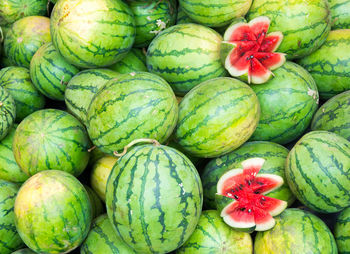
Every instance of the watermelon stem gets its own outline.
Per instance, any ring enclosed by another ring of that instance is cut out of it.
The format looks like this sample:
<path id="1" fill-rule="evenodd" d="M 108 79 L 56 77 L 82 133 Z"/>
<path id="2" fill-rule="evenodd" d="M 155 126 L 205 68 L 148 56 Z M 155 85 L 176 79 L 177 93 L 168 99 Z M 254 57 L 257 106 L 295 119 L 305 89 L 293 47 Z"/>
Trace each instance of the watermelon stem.
<path id="1" fill-rule="evenodd" d="M 92 147 L 88 149 L 88 151 L 89 153 L 93 151 L 95 148 L 96 150 L 96 146 L 92 146 Z"/>
<path id="2" fill-rule="evenodd" d="M 127 153 L 128 149 L 136 144 L 141 143 L 151 143 L 156 146 L 160 146 L 160 143 L 156 140 L 154 139 L 150 139 L 144 138 L 142 139 L 136 139 L 131 142 L 127 145 L 125 146 L 122 153 L 117 153 L 119 152 L 115 151 L 112 153 L 117 157 L 121 157 Z"/>

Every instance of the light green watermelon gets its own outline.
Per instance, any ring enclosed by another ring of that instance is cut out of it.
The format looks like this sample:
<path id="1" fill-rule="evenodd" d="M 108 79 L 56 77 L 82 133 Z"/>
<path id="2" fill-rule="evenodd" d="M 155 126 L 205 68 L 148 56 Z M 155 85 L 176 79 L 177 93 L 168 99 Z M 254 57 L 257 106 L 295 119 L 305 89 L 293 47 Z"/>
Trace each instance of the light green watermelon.
<path id="1" fill-rule="evenodd" d="M 328 0 L 330 7 L 331 14 L 332 20 L 332 28 L 333 30 L 340 29 L 349 29 L 350 27 L 350 1 L 348 0 Z"/>

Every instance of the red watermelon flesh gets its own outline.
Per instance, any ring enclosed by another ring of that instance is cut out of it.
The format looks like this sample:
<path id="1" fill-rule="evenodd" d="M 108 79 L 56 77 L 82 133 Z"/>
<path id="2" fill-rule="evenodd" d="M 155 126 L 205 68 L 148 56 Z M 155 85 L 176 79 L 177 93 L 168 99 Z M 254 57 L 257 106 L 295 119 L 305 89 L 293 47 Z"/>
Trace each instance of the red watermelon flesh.
<path id="1" fill-rule="evenodd" d="M 278 188 L 283 184 L 283 180 L 280 176 L 269 174 L 258 174 L 265 160 L 260 158 L 253 158 L 242 162 L 243 169 L 234 169 L 227 172 L 220 178 L 217 187 L 217 194 L 230 198 L 228 203 L 221 212 L 221 215 L 226 223 L 232 227 L 239 229 L 248 229 L 248 231 L 264 231 L 272 228 L 275 224 L 273 217 L 279 214 L 287 207 L 287 202 L 266 196 L 263 195 Z"/>
<path id="2" fill-rule="evenodd" d="M 283 36 L 281 32 L 274 32 L 267 34 L 270 24 L 269 18 L 265 17 L 259 17 L 252 20 L 248 23 L 242 22 L 237 23 L 229 27 L 226 31 L 224 37 L 224 42 L 232 45 L 232 49 L 225 59 L 225 66 L 226 68 L 232 76 L 237 77 L 247 75 L 249 83 L 259 84 L 264 83 L 272 77 L 273 73 L 270 71 L 279 67 L 285 63 L 286 59 L 284 54 L 274 52 L 279 46 L 283 40 Z"/>

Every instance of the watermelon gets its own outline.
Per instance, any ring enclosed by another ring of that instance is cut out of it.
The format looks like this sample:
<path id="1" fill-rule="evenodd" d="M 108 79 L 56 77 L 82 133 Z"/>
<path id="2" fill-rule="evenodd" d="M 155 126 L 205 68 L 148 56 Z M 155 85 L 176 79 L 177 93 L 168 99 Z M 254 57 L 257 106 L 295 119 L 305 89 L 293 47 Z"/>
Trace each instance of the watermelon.
<path id="1" fill-rule="evenodd" d="M 350 27 L 350 1 L 348 0 L 328 0 L 330 7 L 331 14 L 332 20 L 332 30 L 341 29 L 349 29 Z"/>
<path id="2" fill-rule="evenodd" d="M 322 47 L 309 56 L 301 59 L 299 63 L 307 70 L 308 70 L 315 80 L 319 91 L 321 99 L 328 99 L 336 95 L 345 91 L 350 90 L 350 78 L 349 74 L 350 70 L 350 29 L 345 29 L 343 30 L 339 30 L 331 31 L 326 41 L 322 46 Z"/>
<path id="3" fill-rule="evenodd" d="M 196 23 L 195 21 L 194 21 L 186 14 L 181 6 L 179 6 L 178 9 L 177 13 L 177 17 L 176 24 L 181 24 Z"/>
<path id="4" fill-rule="evenodd" d="M 273 229 L 263 232 L 258 232 L 254 244 L 254 254 L 264 254 L 268 253 L 273 254 L 278 254 L 282 253 L 286 254 L 303 253 L 337 254 L 337 247 L 333 236 L 331 232 L 324 222 L 316 216 L 307 211 L 293 208 L 289 209 L 286 209 L 280 216 L 276 217 L 276 225 Z"/>
<path id="5" fill-rule="evenodd" d="M 346 208 L 338 215 L 335 226 L 334 232 L 334 236 L 337 244 L 338 250 L 340 254 L 345 254 L 350 252 L 350 208 Z"/>
<path id="6" fill-rule="evenodd" d="M 282 144 L 287 144 L 302 135 L 311 122 L 312 118 L 318 107 L 319 98 L 316 84 L 310 74 L 297 64 L 290 62 L 286 62 L 283 66 L 274 71 L 275 77 L 265 84 L 255 85 L 251 85 L 259 100 L 261 108 L 261 115 L 259 123 L 256 130 L 250 140 L 261 141 L 270 141 Z"/>
<path id="7" fill-rule="evenodd" d="M 270 71 L 278 68 L 284 64 L 286 60 L 284 54 L 274 52 L 279 46 L 283 38 L 282 32 L 275 32 L 267 34 L 270 24 L 270 19 L 267 17 L 258 17 L 247 23 L 243 18 L 235 21 L 225 32 L 224 39 L 221 50 L 221 57 L 223 58 L 225 67 L 232 77 L 240 77 L 249 83 L 260 84 L 264 83 L 270 79 L 274 74 Z"/>
<path id="8" fill-rule="evenodd" d="M 21 249 L 14 252 L 11 253 L 13 254 L 36 254 L 35 252 L 28 248 L 23 248 L 25 249 Z"/>
<path id="9" fill-rule="evenodd" d="M 264 195 L 277 189 L 284 183 L 283 178 L 274 174 L 258 174 L 265 161 L 263 158 L 251 158 L 241 162 L 242 168 L 231 169 L 221 176 L 217 184 L 217 192 L 215 198 L 217 207 L 224 222 L 235 229 L 250 232 L 255 231 L 263 231 L 271 229 L 275 224 L 273 217 L 281 213 L 287 206 L 287 202 Z"/>
<path id="10" fill-rule="evenodd" d="M 36 111 L 44 108 L 45 104 L 45 99 L 43 95 L 39 92 L 33 84 L 30 77 L 30 73 L 28 69 L 23 67 L 19 67 L 11 66 L 12 67 L 7 67 L 0 70 L 0 86 L 4 87 L 11 94 L 15 101 L 16 105 L 16 121 L 19 122 L 27 116 Z"/>
<path id="11" fill-rule="evenodd" d="M 92 215 L 92 219 L 93 219 L 104 213 L 104 204 L 95 192 L 95 191 L 90 188 L 89 186 L 85 185 L 84 184 L 85 189 L 87 192 L 91 205 Z"/>
<path id="12" fill-rule="evenodd" d="M 219 213 L 215 210 L 208 210 L 202 212 L 199 222 L 195 230 L 191 236 L 180 249 L 177 250 L 177 253 L 205 254 L 218 253 L 222 254 L 229 253 L 251 254 L 253 249 L 252 238 L 248 233 L 236 231 L 225 224 L 222 220 Z"/>
<path id="13" fill-rule="evenodd" d="M 133 13 L 135 18 L 136 28 L 136 35 L 135 40 L 134 47 L 147 47 L 154 37 L 158 34 L 163 30 L 175 24 L 177 15 L 176 8 L 176 0 L 167 0 L 165 1 L 131 1 L 129 5 Z"/>
<path id="14" fill-rule="evenodd" d="M 167 82 L 162 78 L 150 73 L 142 72 L 135 73 L 123 74 L 116 79 L 113 79 L 106 84 L 103 89 L 99 91 L 93 99 L 90 105 L 87 116 L 87 126 L 89 135 L 93 143 L 105 153 L 111 154 L 115 151 L 120 151 L 128 144 L 135 139 L 146 138 L 155 139 L 162 143 L 167 140 L 175 127 L 178 116 L 178 105 L 174 94 Z"/>
<path id="15" fill-rule="evenodd" d="M 333 97 L 320 107 L 314 116 L 313 120 L 311 124 L 311 130 L 323 130 L 335 133 L 350 141 L 350 91 L 347 91 Z"/>
<path id="16" fill-rule="evenodd" d="M 113 64 L 122 59 L 131 48 L 135 38 L 135 24 L 132 12 L 128 6 L 121 0 L 87 0 L 83 1 L 69 0 L 61 0 L 55 5 L 51 15 L 51 27 L 52 41 L 56 49 L 68 62 L 82 68 L 92 68 L 106 66 Z"/>
<path id="17" fill-rule="evenodd" d="M 89 254 L 94 253 L 92 254 L 121 253 L 129 254 L 136 253 L 116 235 L 112 225 L 108 218 L 109 217 L 105 214 L 95 219 L 93 223 L 90 231 L 86 239 L 83 243 L 80 248 L 80 254 Z"/>
<path id="18" fill-rule="evenodd" d="M 108 67 L 110 69 L 119 73 L 123 74 L 127 73 L 143 71 L 147 71 L 146 62 L 146 57 L 144 53 L 141 49 L 132 48 L 124 58 L 116 63 Z"/>
<path id="19" fill-rule="evenodd" d="M 28 177 L 20 168 L 16 162 L 14 156 L 12 148 L 13 141 L 17 125 L 14 125 L 4 139 L 0 141 L 0 179 L 4 179 L 4 180 L 17 183 L 21 183 L 28 179 Z"/>
<path id="20" fill-rule="evenodd" d="M 350 173 L 350 142 L 334 133 L 323 131 L 314 131 L 308 133 L 302 137 L 292 149 L 287 157 L 286 166 L 286 177 L 289 185 L 292 191 L 301 202 L 308 207 L 316 211 L 324 213 L 331 213 L 340 211 L 349 206 L 350 206 L 350 180 L 348 176 Z"/>
<path id="21" fill-rule="evenodd" d="M 285 1 L 277 0 L 254 0 L 247 16 L 249 21 L 260 16 L 266 16 L 271 19 L 270 32 L 279 31 L 283 33 L 284 38 L 279 48 L 279 51 L 287 54 L 287 59 L 294 59 L 303 57 L 308 55 L 319 48 L 323 44 L 326 39 L 331 27 L 331 18 L 329 6 L 327 0 L 314 0 L 310 1 L 302 0 Z"/>
<path id="22" fill-rule="evenodd" d="M 24 17 L 31 16 L 44 16 L 47 12 L 47 0 L 1 0 L 0 5 L 0 26 L 11 24 L 20 19 Z"/>
<path id="23" fill-rule="evenodd" d="M 89 159 L 89 155 L 88 151 L 90 144 L 86 131 L 82 124 L 70 114 L 64 111 L 53 109 L 45 109 L 35 112 L 29 116 L 20 123 L 16 130 L 13 142 L 13 150 L 16 161 L 22 170 L 29 175 L 33 175 L 44 170 L 53 169 L 65 171 L 77 176 L 81 174 L 85 168 Z"/>
<path id="24" fill-rule="evenodd" d="M 88 150 L 90 153 L 89 166 L 93 166 L 98 160 L 105 156 L 108 156 L 99 149 L 95 146 L 93 146 Z"/>
<path id="25" fill-rule="evenodd" d="M 16 229 L 15 224 L 15 218 L 13 210 L 14 209 L 15 199 L 20 186 L 17 184 L 13 183 L 0 179 L 0 254 L 8 254 L 22 247 L 23 243 Z"/>
<path id="26" fill-rule="evenodd" d="M 38 90 L 47 97 L 54 100 L 64 100 L 64 94 L 66 86 L 68 82 L 73 76 L 79 72 L 77 68 L 67 62 L 55 49 L 52 43 L 50 42 L 43 45 L 34 55 L 31 61 L 30 66 L 30 75 L 33 83 Z"/>
<path id="27" fill-rule="evenodd" d="M 175 139 L 187 153 L 199 157 L 217 157 L 232 151 L 242 145 L 251 136 L 255 129 L 259 120 L 260 109 L 258 100 L 252 89 L 244 83 L 235 79 L 229 78 L 216 78 L 202 83 L 190 91 L 182 100 L 179 107 L 179 120 L 175 132 Z"/>
<path id="28" fill-rule="evenodd" d="M 272 174 L 277 175 L 283 178 L 284 184 L 279 188 L 266 194 L 266 196 L 286 201 L 291 205 L 295 199 L 286 182 L 285 175 L 285 162 L 289 152 L 287 149 L 280 145 L 275 143 L 263 141 L 246 142 L 243 146 L 228 154 L 211 160 L 206 166 L 201 176 L 204 192 L 204 206 L 212 210 L 216 208 L 215 200 L 216 188 L 217 183 L 221 175 L 230 170 L 241 166 L 241 162 L 247 159 L 257 157 L 265 159 L 265 163 L 259 172 L 263 174 Z"/>
<path id="29" fill-rule="evenodd" d="M 98 160 L 94 165 L 91 172 L 90 181 L 92 187 L 99 197 L 104 201 L 105 201 L 105 194 L 106 190 L 107 180 L 114 165 L 117 161 L 118 160 L 116 157 L 110 156 L 107 155 Z"/>
<path id="30" fill-rule="evenodd" d="M 86 124 L 87 118 L 87 114 L 88 108 L 92 100 L 95 95 L 105 84 L 108 81 L 119 76 L 119 74 L 111 70 L 107 69 L 88 69 L 80 72 L 73 77 L 68 83 L 65 92 L 65 102 L 69 112 L 70 112 L 83 123 Z"/>
<path id="31" fill-rule="evenodd" d="M 146 58 L 148 70 L 151 72 L 159 75 L 168 81 L 177 95 L 184 95 L 195 86 L 204 81 L 217 77 L 226 76 L 225 68 L 222 66 L 220 58 L 220 46 L 222 39 L 221 35 L 209 28 L 195 24 L 179 24 L 171 27 L 165 30 L 154 39 L 148 48 Z"/>
<path id="32" fill-rule="evenodd" d="M 4 45 L 6 55 L 15 65 L 29 68 L 31 59 L 37 50 L 44 44 L 51 41 L 50 30 L 50 19 L 46 17 L 38 16 L 30 16 L 21 19 L 17 21 L 12 25 L 5 38 Z"/>
<path id="33" fill-rule="evenodd" d="M 18 193 L 15 202 L 14 210 L 16 227 L 21 238 L 28 247 L 38 253 L 67 253 L 80 245 L 87 235 L 89 231 L 92 217 L 91 206 L 88 195 L 82 184 L 73 176 L 66 172 L 55 170 L 47 170 L 38 173 L 30 178 L 23 184 Z"/>
<path id="34" fill-rule="evenodd" d="M 180 5 L 185 13 L 192 19 L 196 22 L 207 26 L 216 27 L 221 27 L 229 24 L 236 18 L 244 16 L 248 11 L 252 3 L 252 0 L 245 0 L 241 1 L 233 0 L 217 0 L 214 2 L 211 0 L 179 0 Z"/>
<path id="35" fill-rule="evenodd" d="M 16 115 L 16 105 L 14 100 L 10 94 L 5 89 L 0 86 L 0 141 L 6 137 L 13 125 Z"/>
<path id="36" fill-rule="evenodd" d="M 200 166 L 203 161 L 202 158 L 196 157 L 189 154 L 184 151 L 181 146 L 172 139 L 170 139 L 166 144 L 166 145 L 176 149 L 177 150 L 185 154 L 187 158 L 191 160 L 191 161 L 196 167 Z"/>
<path id="37" fill-rule="evenodd" d="M 199 175 L 192 163 L 183 154 L 172 148 L 159 145 L 139 145 L 128 152 L 117 161 L 108 179 L 106 191 L 106 203 L 108 216 L 116 232 L 124 242 L 138 253 L 168 253 L 180 247 L 191 235 L 195 229 L 201 213 L 203 200 L 201 183 Z"/>

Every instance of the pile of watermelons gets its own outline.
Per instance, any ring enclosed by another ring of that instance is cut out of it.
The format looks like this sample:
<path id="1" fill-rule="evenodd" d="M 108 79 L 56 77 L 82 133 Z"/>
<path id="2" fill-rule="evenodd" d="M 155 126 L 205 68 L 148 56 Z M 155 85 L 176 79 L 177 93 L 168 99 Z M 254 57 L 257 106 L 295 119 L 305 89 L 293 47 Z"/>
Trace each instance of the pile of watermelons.
<path id="1" fill-rule="evenodd" d="M 86 254 L 173 253 L 204 254 L 224 253 L 287 254 L 323 254 L 350 253 L 350 0 L 56 0 L 0 0 L 0 254 L 21 253 L 82 253 Z"/>

